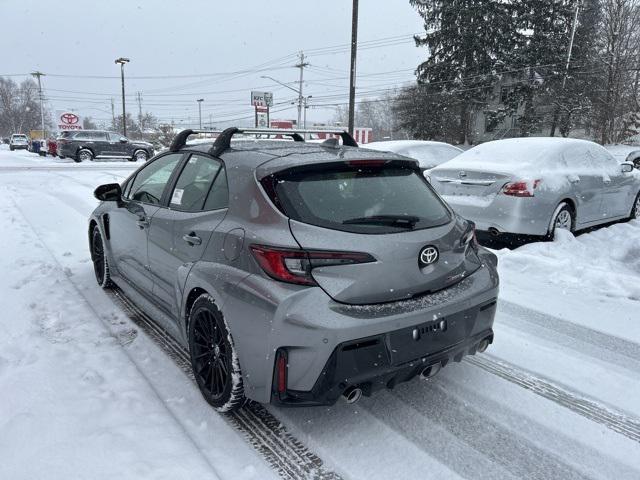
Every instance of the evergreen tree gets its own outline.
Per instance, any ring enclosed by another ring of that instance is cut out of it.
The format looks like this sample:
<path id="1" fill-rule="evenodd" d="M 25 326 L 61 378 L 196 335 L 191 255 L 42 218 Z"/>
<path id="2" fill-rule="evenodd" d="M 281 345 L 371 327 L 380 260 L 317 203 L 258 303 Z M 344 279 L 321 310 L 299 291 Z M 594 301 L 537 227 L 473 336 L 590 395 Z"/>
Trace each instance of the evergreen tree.
<path id="1" fill-rule="evenodd" d="M 502 60 L 516 46 L 517 30 L 514 20 L 516 12 L 513 2 L 480 0 L 409 0 L 424 20 L 425 36 L 416 37 L 417 46 L 428 46 L 428 59 L 417 68 L 418 81 L 423 87 L 424 95 L 438 95 L 447 111 L 457 111 L 458 123 L 458 143 L 470 143 L 473 114 L 484 107 L 496 81 L 496 72 L 506 67 Z M 424 115 L 439 114 L 432 111 L 424 111 Z"/>

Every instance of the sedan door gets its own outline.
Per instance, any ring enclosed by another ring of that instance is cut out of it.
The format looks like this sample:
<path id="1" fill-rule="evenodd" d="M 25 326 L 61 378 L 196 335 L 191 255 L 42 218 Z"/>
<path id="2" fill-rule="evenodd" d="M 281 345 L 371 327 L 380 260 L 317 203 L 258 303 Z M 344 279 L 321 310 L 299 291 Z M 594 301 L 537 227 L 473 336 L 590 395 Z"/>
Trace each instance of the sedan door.
<path id="1" fill-rule="evenodd" d="M 632 189 L 634 185 L 634 175 L 631 173 L 623 173 L 621 165 L 607 150 L 600 146 L 594 146 L 592 152 L 595 161 L 598 165 L 600 169 L 603 182 L 603 193 L 601 207 L 601 216 L 603 221 L 613 218 L 618 218 L 623 216 L 627 216 L 630 212 L 635 193 Z"/>
<path id="2" fill-rule="evenodd" d="M 150 221 L 159 210 L 165 190 L 174 170 L 183 154 L 170 154 L 158 158 L 137 173 L 125 190 L 123 207 L 115 209 L 110 213 L 109 220 L 111 249 L 117 271 L 125 280 L 142 293 L 148 296 L 152 296 L 153 284 L 149 268 L 147 240 Z"/>
<path id="3" fill-rule="evenodd" d="M 221 162 L 203 154 L 192 154 L 186 162 L 168 197 L 169 206 L 158 211 L 151 222 L 149 238 L 149 261 L 154 283 L 153 292 L 155 297 L 161 305 L 177 319 L 183 287 L 189 272 L 194 263 L 202 257 L 212 233 L 227 213 L 228 191 L 225 171 Z"/>
<path id="4" fill-rule="evenodd" d="M 577 146 L 572 145 L 565 150 L 562 154 L 568 169 L 566 179 L 570 186 L 569 192 L 577 201 L 576 223 L 578 227 L 599 221 L 601 217 L 601 208 L 603 192 L 603 180 L 591 153 L 588 146 L 579 145 Z"/>

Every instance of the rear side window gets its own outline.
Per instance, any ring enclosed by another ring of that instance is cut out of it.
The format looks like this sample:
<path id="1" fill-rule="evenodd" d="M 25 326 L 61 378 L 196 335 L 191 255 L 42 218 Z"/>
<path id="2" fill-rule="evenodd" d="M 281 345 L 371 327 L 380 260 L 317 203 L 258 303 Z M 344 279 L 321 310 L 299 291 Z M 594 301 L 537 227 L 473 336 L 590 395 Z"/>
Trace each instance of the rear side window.
<path id="1" fill-rule="evenodd" d="M 202 211 L 210 190 L 221 169 L 221 163 L 207 156 L 192 154 L 179 176 L 171 196 L 170 204 L 172 208 L 190 212 Z"/>
<path id="2" fill-rule="evenodd" d="M 285 214 L 294 220 L 331 229 L 356 233 L 375 234 L 394 233 L 404 231 L 434 227 L 448 223 L 451 219 L 449 212 L 443 203 L 432 190 L 424 178 L 415 170 L 397 167 L 389 168 L 348 169 L 291 172 L 277 177 L 274 186 L 276 196 Z"/>

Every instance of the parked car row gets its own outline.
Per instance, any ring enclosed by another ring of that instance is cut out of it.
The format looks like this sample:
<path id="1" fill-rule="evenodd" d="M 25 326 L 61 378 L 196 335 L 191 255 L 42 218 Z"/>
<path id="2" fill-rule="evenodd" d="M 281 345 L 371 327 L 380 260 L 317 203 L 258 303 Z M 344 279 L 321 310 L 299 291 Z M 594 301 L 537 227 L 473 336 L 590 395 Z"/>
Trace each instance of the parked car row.
<path id="1" fill-rule="evenodd" d="M 120 134 L 103 130 L 77 130 L 62 132 L 57 139 L 30 139 L 26 134 L 13 134 L 9 140 L 10 150 L 25 149 L 44 156 L 48 154 L 62 158 L 70 158 L 77 162 L 88 161 L 95 159 L 112 158 L 125 159 L 131 161 L 146 161 L 155 154 L 151 143 L 139 141 L 132 141 Z"/>
<path id="2" fill-rule="evenodd" d="M 478 230 L 497 236 L 509 234 L 552 237 L 557 228 L 576 231 L 622 219 L 640 217 L 640 174 L 629 161 L 620 163 L 604 148 L 596 143 L 583 140 L 560 138 L 517 138 L 484 143 L 459 154 L 451 159 L 444 154 L 437 166 L 427 171 L 428 177 L 434 188 L 457 213 L 475 223 Z M 399 142 L 395 145 L 387 145 L 397 151 L 405 147 L 405 142 Z M 424 150 L 437 151 L 427 142 L 421 142 Z M 640 155 L 633 153 L 627 158 L 637 162 Z M 417 152 L 406 151 L 405 155 L 418 157 Z"/>

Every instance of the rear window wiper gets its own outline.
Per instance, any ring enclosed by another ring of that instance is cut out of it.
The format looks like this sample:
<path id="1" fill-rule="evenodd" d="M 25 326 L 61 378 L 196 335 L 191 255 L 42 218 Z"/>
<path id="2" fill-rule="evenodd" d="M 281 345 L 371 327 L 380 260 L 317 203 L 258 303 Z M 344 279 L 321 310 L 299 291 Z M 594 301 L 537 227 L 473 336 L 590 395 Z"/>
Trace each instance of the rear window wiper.
<path id="1" fill-rule="evenodd" d="M 392 226 L 402 228 L 413 229 L 416 223 L 419 222 L 420 218 L 416 216 L 404 215 L 376 215 L 372 216 L 362 217 L 344 220 L 341 224 L 364 224 L 381 225 Z"/>

